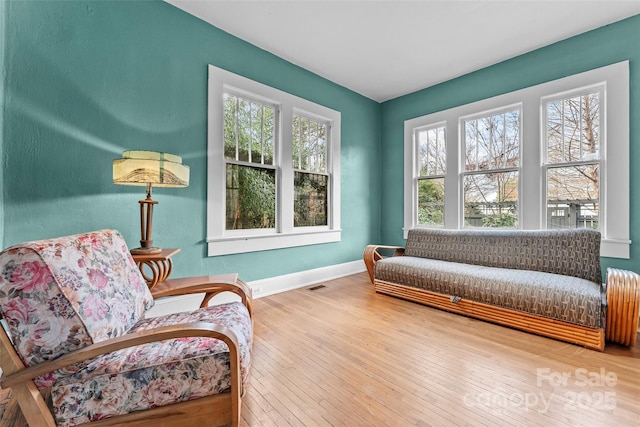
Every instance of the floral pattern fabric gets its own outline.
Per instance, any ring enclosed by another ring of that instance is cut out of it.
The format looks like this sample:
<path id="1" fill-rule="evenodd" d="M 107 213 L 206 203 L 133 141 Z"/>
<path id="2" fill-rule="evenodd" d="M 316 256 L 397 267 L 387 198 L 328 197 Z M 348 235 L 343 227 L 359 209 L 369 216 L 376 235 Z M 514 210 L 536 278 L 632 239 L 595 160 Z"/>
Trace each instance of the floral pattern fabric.
<path id="1" fill-rule="evenodd" d="M 97 342 L 123 335 L 144 316 L 145 311 L 152 307 L 153 299 L 144 280 L 130 254 L 123 238 L 117 231 L 103 230 L 95 232 L 20 244 L 7 249 L 0 254 L 0 313 L 6 320 L 16 348 L 24 363 L 28 366 L 57 358 L 61 355 Z"/>
<path id="2" fill-rule="evenodd" d="M 117 415 L 225 392 L 230 388 L 230 371 L 228 346 L 218 339 L 194 337 L 174 339 L 137 346 L 107 354 L 86 363 L 78 364 L 37 379 L 37 385 L 41 387 L 52 386 L 54 413 L 58 425 L 68 427 Z M 163 326 L 194 322 L 210 322 L 232 330 L 238 339 L 241 381 L 243 385 L 247 383 L 251 361 L 252 326 L 249 314 L 245 306 L 238 302 L 233 302 L 185 313 L 181 313 L 141 320 L 130 332 L 150 330 Z"/>

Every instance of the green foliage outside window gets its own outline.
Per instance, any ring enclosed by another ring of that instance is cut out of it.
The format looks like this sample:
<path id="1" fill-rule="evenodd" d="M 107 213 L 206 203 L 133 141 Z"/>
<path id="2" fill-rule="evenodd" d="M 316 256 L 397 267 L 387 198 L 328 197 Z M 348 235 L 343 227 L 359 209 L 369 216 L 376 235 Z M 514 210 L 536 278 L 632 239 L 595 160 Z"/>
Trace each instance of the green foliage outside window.
<path id="1" fill-rule="evenodd" d="M 244 229 L 275 228 L 275 202 L 276 186 L 274 170 L 248 167 L 235 165 L 227 165 L 226 226 L 227 230 Z"/>
<path id="2" fill-rule="evenodd" d="M 513 214 L 509 213 L 501 213 L 499 214 L 486 216 L 482 218 L 482 227 L 499 227 L 514 228 L 517 223 L 517 216 Z"/>
<path id="3" fill-rule="evenodd" d="M 422 225 L 444 225 L 444 181 L 441 177 L 435 179 L 420 179 L 418 185 L 418 223 Z"/>

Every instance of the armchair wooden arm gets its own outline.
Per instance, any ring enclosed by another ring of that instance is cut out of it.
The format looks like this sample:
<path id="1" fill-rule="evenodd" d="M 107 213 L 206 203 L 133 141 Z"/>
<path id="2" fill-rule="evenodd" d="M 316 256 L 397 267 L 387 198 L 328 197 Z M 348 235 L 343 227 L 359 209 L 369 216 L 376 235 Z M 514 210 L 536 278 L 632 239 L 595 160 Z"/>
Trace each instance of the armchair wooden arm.
<path id="1" fill-rule="evenodd" d="M 398 246 L 370 245 L 365 247 L 363 255 L 363 259 L 365 263 L 370 279 L 373 284 L 374 280 L 374 271 L 375 263 L 379 260 L 385 258 L 385 256 L 381 254 L 379 250 L 394 250 L 392 256 L 402 256 L 404 253 L 404 247 Z"/>
<path id="2" fill-rule="evenodd" d="M 192 337 L 205 337 L 214 338 L 224 341 L 232 354 L 238 352 L 238 341 L 236 336 L 230 329 L 207 322 L 181 324 L 161 327 L 153 330 L 132 333 L 94 344 L 66 354 L 57 359 L 35 365 L 0 378 L 0 386 L 4 388 L 11 387 L 22 382 L 33 379 L 39 376 L 76 363 L 129 347 L 175 338 Z"/>
<path id="3" fill-rule="evenodd" d="M 248 309 L 250 316 L 252 316 L 252 292 L 250 287 L 238 277 L 235 272 L 230 274 L 214 275 L 190 277 L 173 279 L 168 279 L 154 286 L 150 291 L 152 295 L 155 299 L 163 297 L 203 293 L 206 294 L 200 306 L 205 307 L 213 297 L 223 292 L 230 292 L 234 293 L 240 297 L 242 302 Z"/>

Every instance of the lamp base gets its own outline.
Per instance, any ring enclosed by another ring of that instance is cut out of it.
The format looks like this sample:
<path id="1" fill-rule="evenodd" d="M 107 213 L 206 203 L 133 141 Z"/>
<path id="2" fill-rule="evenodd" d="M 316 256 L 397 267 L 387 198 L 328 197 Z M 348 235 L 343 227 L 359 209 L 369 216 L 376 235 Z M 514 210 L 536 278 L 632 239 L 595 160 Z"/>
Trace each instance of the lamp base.
<path id="1" fill-rule="evenodd" d="M 135 248 L 130 250 L 131 255 L 132 254 L 139 255 L 149 255 L 158 254 L 162 252 L 161 248 L 153 247 L 146 248 L 138 247 L 140 248 Z"/>

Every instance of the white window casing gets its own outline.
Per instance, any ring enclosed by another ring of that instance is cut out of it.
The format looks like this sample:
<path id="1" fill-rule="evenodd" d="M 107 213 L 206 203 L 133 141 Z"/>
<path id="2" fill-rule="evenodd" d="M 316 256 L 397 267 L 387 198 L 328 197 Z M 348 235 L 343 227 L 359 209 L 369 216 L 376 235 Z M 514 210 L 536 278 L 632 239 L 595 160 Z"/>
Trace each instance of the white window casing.
<path id="1" fill-rule="evenodd" d="M 207 233 L 208 255 L 212 256 L 259 251 L 340 241 L 341 236 L 340 221 L 340 140 L 341 116 L 339 112 L 219 68 L 209 64 L 208 91 L 207 177 Z M 225 225 L 226 183 L 226 162 L 224 154 L 224 129 L 223 96 L 226 91 L 277 106 L 274 158 L 276 174 L 276 228 L 236 230 L 227 230 Z M 294 188 L 294 172 L 292 158 L 292 123 L 294 114 L 301 114 L 323 121 L 328 126 L 327 159 L 328 188 L 327 193 L 327 226 L 294 227 L 293 212 Z"/>
<path id="2" fill-rule="evenodd" d="M 417 227 L 417 202 L 415 185 L 417 174 L 414 134 L 416 129 L 444 123 L 446 127 L 446 150 L 447 168 L 445 176 L 445 228 L 459 229 L 464 227 L 464 203 L 462 199 L 462 174 L 464 163 L 462 118 L 506 108 L 511 105 L 521 105 L 521 136 L 519 179 L 518 228 L 526 230 L 545 229 L 547 207 L 545 173 L 546 169 L 544 107 L 545 100 L 594 88 L 601 88 L 600 179 L 600 202 L 599 230 L 602 234 L 601 256 L 628 259 L 630 246 L 629 231 L 629 67 L 628 60 L 618 63 L 479 101 L 405 121 L 404 136 L 404 233 L 405 239 L 409 229 Z"/>

